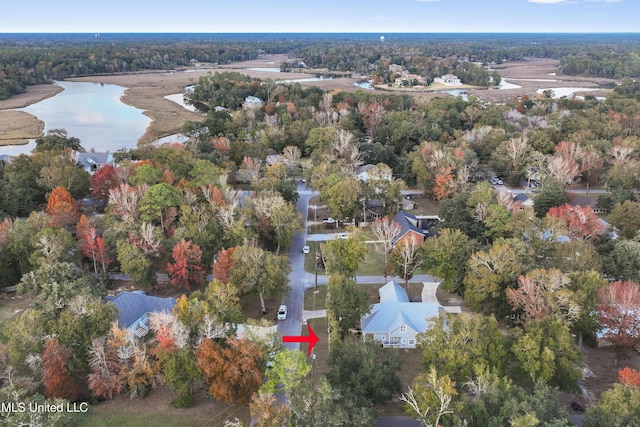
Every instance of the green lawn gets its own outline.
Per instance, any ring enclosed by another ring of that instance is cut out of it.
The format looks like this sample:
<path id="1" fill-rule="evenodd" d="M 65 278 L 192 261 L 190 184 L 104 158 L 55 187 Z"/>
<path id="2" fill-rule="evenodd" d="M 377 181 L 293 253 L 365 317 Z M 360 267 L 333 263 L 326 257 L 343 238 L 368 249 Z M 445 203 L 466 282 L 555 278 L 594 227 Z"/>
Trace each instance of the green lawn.
<path id="1" fill-rule="evenodd" d="M 320 285 L 316 294 L 313 288 L 305 291 L 304 300 L 304 310 L 321 310 L 326 308 L 326 301 L 327 287 L 324 285 Z"/>
<path id="2" fill-rule="evenodd" d="M 369 250 L 364 260 L 360 265 L 356 273 L 359 276 L 367 276 L 382 275 L 382 267 L 384 263 L 384 259 L 383 255 L 375 251 L 374 244 L 370 242 L 367 246 Z M 321 253 L 324 242 L 307 242 L 307 244 L 310 248 L 310 253 L 305 256 L 304 268 L 307 272 L 314 273 L 315 254 L 317 250 Z M 414 274 L 427 274 L 426 270 L 420 267 Z M 325 274 L 324 269 L 318 267 L 318 274 L 323 275 Z"/>

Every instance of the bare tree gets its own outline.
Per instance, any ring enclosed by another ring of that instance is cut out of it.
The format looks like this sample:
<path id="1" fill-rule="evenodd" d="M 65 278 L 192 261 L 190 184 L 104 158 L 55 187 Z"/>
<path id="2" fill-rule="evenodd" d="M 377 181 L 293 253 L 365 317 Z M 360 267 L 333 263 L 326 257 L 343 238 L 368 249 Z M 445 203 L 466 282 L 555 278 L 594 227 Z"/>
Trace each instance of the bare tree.
<path id="1" fill-rule="evenodd" d="M 377 238 L 377 240 L 374 244 L 376 251 L 383 254 L 384 258 L 383 271 L 386 282 L 388 271 L 388 257 L 394 248 L 394 244 L 399 237 L 402 230 L 400 224 L 388 216 L 386 216 L 377 220 L 372 224 L 371 229 Z"/>
<path id="2" fill-rule="evenodd" d="M 404 286 L 410 299 L 411 297 L 410 291 L 408 287 L 408 283 L 419 266 L 424 262 L 419 252 L 421 245 L 417 238 L 409 237 L 402 240 L 396 244 L 396 247 L 393 253 L 393 259 L 395 271 L 404 281 Z"/>
<path id="3" fill-rule="evenodd" d="M 289 170 L 290 175 L 294 178 L 296 169 L 298 165 L 301 155 L 300 149 L 296 146 L 286 146 L 283 151 L 283 156 L 285 160 L 285 164 Z"/>

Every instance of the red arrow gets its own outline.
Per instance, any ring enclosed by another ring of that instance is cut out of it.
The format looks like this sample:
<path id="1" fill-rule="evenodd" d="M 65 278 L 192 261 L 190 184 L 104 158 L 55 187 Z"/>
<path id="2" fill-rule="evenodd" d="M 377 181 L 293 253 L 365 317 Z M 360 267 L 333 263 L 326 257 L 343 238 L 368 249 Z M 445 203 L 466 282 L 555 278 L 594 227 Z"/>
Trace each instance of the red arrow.
<path id="1" fill-rule="evenodd" d="M 308 356 L 310 355 L 313 347 L 318 342 L 318 338 L 313 331 L 309 323 L 307 323 L 309 335 L 307 336 L 283 336 L 281 340 L 285 343 L 290 342 L 299 342 L 303 343 L 305 342 L 309 343 L 308 352 Z"/>

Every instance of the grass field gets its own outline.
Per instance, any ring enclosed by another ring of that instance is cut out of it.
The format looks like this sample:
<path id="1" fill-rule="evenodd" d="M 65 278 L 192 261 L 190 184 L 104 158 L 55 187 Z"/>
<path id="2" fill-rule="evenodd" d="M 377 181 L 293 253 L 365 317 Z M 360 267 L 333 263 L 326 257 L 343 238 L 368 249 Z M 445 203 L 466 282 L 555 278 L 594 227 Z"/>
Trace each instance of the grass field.
<path id="1" fill-rule="evenodd" d="M 362 261 L 356 273 L 359 276 L 369 276 L 382 275 L 382 268 L 384 263 L 384 259 L 383 255 L 375 251 L 374 243 L 368 243 L 367 245 L 369 250 L 363 262 Z M 312 273 L 315 273 L 315 254 L 317 250 L 321 254 L 324 242 L 316 242 L 310 241 L 306 243 L 310 248 L 310 253 L 305 256 L 304 265 L 305 271 Z M 414 274 L 427 274 L 426 270 L 421 267 L 419 267 Z M 318 268 L 318 274 L 322 275 L 326 274 L 324 268 Z"/>

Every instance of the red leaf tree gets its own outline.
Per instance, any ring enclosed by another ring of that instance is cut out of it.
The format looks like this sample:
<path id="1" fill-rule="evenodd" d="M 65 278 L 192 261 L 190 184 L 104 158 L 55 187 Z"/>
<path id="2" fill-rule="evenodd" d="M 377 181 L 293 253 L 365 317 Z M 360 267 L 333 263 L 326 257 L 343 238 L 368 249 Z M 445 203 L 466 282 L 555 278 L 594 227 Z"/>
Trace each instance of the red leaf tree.
<path id="1" fill-rule="evenodd" d="M 547 214 L 550 217 L 559 219 L 563 222 L 568 234 L 571 239 L 581 239 L 587 241 L 591 240 L 605 233 L 607 228 L 594 213 L 590 207 L 572 206 L 567 204 L 550 208 Z"/>
<path id="2" fill-rule="evenodd" d="M 623 368 L 625 369 L 619 370 L 618 375 L 619 382 L 628 387 L 640 388 L 640 372 L 628 367 Z"/>
<path id="3" fill-rule="evenodd" d="M 49 196 L 46 211 L 51 217 L 51 225 L 63 227 L 68 225 L 75 224 L 78 219 L 79 214 L 77 204 L 67 189 L 59 186 L 52 190 Z"/>
<path id="4" fill-rule="evenodd" d="M 103 275 L 106 275 L 106 270 L 108 266 L 112 261 L 108 256 L 108 251 L 104 239 L 96 234 L 96 228 L 90 228 L 84 237 L 81 249 L 84 255 L 92 260 L 94 268 L 94 273 L 98 275 L 98 266 L 100 266 Z"/>
<path id="5" fill-rule="evenodd" d="M 78 396 L 78 386 L 69 373 L 66 364 L 71 354 L 71 350 L 66 346 L 58 342 L 57 338 L 48 338 L 45 343 L 44 351 L 41 358 L 43 370 L 44 393 L 48 398 L 63 398 L 74 402 Z"/>
<path id="6" fill-rule="evenodd" d="M 235 265 L 235 261 L 233 258 L 233 254 L 236 248 L 230 248 L 228 249 L 223 249 L 218 252 L 216 256 L 213 270 L 215 278 L 226 284 L 229 280 L 231 268 Z"/>
<path id="7" fill-rule="evenodd" d="M 167 269 L 171 283 L 176 286 L 189 290 L 192 284 L 198 286 L 204 284 L 205 280 L 204 270 L 201 263 L 202 252 L 199 246 L 189 241 L 182 240 L 175 245 L 172 252 L 174 263 L 167 263 Z"/>
<path id="8" fill-rule="evenodd" d="M 598 302 L 596 306 L 596 311 L 599 317 L 599 322 L 602 327 L 601 336 L 612 344 L 618 346 L 631 348 L 640 345 L 640 288 L 637 283 L 630 281 L 621 281 L 619 280 L 605 287 L 601 288 L 598 294 Z"/>
<path id="9" fill-rule="evenodd" d="M 90 182 L 92 189 L 92 198 L 100 200 L 107 201 L 109 197 L 109 190 L 113 189 L 119 186 L 121 181 L 114 166 L 110 165 L 105 165 L 93 174 L 90 178 Z"/>

